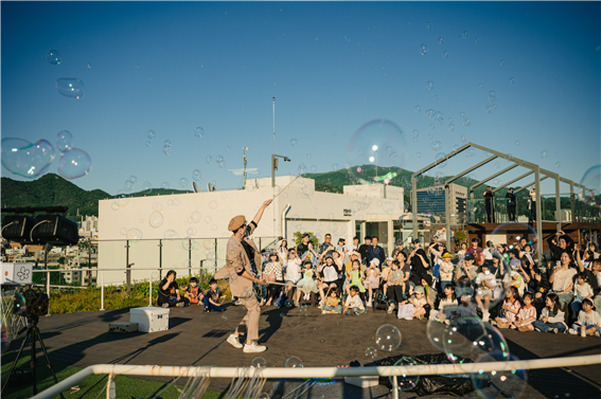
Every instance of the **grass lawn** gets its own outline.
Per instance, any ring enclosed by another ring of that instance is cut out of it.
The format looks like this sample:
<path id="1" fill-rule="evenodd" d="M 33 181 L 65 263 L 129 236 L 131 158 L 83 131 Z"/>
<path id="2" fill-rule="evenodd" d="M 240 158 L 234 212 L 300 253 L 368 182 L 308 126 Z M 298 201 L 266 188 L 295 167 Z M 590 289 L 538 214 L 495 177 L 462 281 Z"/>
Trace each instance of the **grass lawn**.
<path id="1" fill-rule="evenodd" d="M 180 380 L 177 386 L 164 383 L 122 376 L 115 376 L 116 398 L 152 398 L 159 394 L 162 399 L 179 398 L 180 390 L 186 384 L 186 380 Z M 92 375 L 81 381 L 69 390 L 62 393 L 67 398 L 93 398 L 106 397 L 105 391 L 109 375 Z M 2 399 L 20 399 L 33 396 L 33 390 L 31 381 L 26 381 L 17 385 L 13 377 L 2 395 Z M 36 366 L 38 393 L 55 384 L 43 354 L 39 353 Z M 53 369 L 59 382 L 81 370 L 81 368 L 74 367 L 61 364 L 53 363 Z M 2 384 L 3 384 L 17 355 L 17 351 L 11 351 L 2 355 Z M 30 355 L 22 355 L 17 364 L 17 369 L 30 370 Z M 207 391 L 203 397 L 208 399 L 221 397 L 222 392 Z"/>

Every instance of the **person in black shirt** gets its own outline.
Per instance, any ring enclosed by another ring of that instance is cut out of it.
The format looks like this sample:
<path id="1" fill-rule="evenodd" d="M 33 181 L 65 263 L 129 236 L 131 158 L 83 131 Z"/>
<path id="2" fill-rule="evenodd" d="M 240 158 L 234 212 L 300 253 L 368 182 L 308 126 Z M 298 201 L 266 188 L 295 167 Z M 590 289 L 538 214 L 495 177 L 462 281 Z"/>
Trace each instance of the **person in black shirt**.
<path id="1" fill-rule="evenodd" d="M 507 192 L 505 196 L 507 199 L 507 207 L 508 217 L 509 221 L 515 222 L 516 220 L 516 212 L 517 200 L 517 196 L 514 192 L 514 191 L 513 187 L 510 187 L 508 192 Z"/>
<path id="2" fill-rule="evenodd" d="M 413 242 L 414 248 L 408 257 L 407 262 L 411 264 L 411 271 L 410 282 L 415 286 L 421 285 L 421 280 L 428 270 L 430 266 L 428 262 L 426 253 L 421 247 L 421 243 L 418 239 L 414 239 Z"/>
<path id="3" fill-rule="evenodd" d="M 181 307 L 185 306 L 185 302 L 180 295 L 178 285 L 175 280 L 176 276 L 176 272 L 173 270 L 169 270 L 165 278 L 159 283 L 157 305 L 165 308 L 174 306 Z"/>
<path id="4" fill-rule="evenodd" d="M 494 206 L 493 199 L 494 201 L 494 193 L 491 188 L 490 186 L 487 186 L 485 191 L 483 195 L 485 199 L 485 207 L 487 215 L 487 219 L 488 223 L 495 223 Z"/>
<path id="5" fill-rule="evenodd" d="M 379 260 L 379 265 L 383 265 L 386 258 L 385 253 L 382 247 L 378 245 L 380 239 L 376 236 L 371 237 L 371 245 L 367 247 L 366 256 L 366 261 L 369 266 L 371 260 L 375 258 Z"/>
<path id="6" fill-rule="evenodd" d="M 358 251 L 361 256 L 361 260 L 365 266 L 367 264 L 366 262 L 368 251 L 368 249 L 371 245 L 371 237 L 369 236 L 365 236 L 364 239 L 364 243 L 359 246 Z"/>
<path id="7" fill-rule="evenodd" d="M 302 242 L 297 247 L 297 253 L 301 258 L 308 250 L 309 236 L 310 235 L 305 233 L 302 237 Z"/>

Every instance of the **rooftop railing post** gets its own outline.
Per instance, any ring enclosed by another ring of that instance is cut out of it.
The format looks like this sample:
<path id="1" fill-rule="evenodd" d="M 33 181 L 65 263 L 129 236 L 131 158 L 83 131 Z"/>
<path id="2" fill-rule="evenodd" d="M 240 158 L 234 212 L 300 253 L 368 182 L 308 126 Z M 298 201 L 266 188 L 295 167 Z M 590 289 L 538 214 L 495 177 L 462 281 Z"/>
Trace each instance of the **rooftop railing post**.
<path id="1" fill-rule="evenodd" d="M 162 247 L 163 247 L 161 238 L 160 240 L 159 238 L 159 280 L 163 279 L 162 278 Z"/>
<path id="2" fill-rule="evenodd" d="M 100 310 L 105 310 L 104 307 L 104 272 L 103 270 L 99 270 L 100 276 L 101 294 L 101 303 Z"/>
<path id="3" fill-rule="evenodd" d="M 192 240 L 190 237 L 188 240 L 188 265 L 189 277 L 192 277 L 192 263 L 191 259 L 192 247 Z"/>
<path id="4" fill-rule="evenodd" d="M 131 265 L 129 261 L 129 250 L 130 246 L 129 244 L 129 240 L 126 240 L 126 247 L 125 245 L 126 251 L 126 279 L 127 293 L 129 294 L 131 291 Z"/>
<path id="5" fill-rule="evenodd" d="M 216 237 L 214 240 L 214 269 L 216 274 L 217 268 L 217 257 L 218 247 L 217 249 L 218 241 Z"/>

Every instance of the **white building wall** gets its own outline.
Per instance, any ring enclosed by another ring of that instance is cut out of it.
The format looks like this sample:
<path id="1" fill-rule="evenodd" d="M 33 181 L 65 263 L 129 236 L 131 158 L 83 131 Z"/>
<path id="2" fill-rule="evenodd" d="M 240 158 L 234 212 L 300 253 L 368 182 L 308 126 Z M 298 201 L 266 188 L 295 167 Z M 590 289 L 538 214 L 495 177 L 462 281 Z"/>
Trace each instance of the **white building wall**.
<path id="1" fill-rule="evenodd" d="M 150 277 L 158 278 L 159 273 L 156 269 L 162 267 L 164 276 L 166 271 L 173 268 L 180 274 L 189 272 L 185 268 L 191 265 L 193 274 L 198 274 L 201 262 L 203 266 L 211 271 L 223 265 L 227 242 L 231 234 L 227 229 L 230 218 L 240 214 L 245 215 L 248 221 L 252 220 L 263 201 L 277 196 L 271 206 L 267 208 L 254 235 L 255 242 L 263 247 L 284 234 L 290 243 L 295 231 L 312 231 L 321 241 L 326 233 L 331 233 L 336 240 L 342 236 L 350 243 L 355 233 L 355 220 L 368 221 L 396 221 L 403 212 L 403 188 L 386 187 L 387 198 L 377 197 L 373 192 L 383 193 L 381 185 L 374 185 L 375 189 L 361 186 L 354 190 L 345 188 L 346 194 L 316 192 L 313 179 L 284 176 L 276 178 L 276 189 L 272 188 L 270 178 L 248 180 L 246 190 L 235 190 L 120 199 L 99 201 L 99 269 L 123 269 L 118 271 L 101 273 L 98 280 L 106 284 L 122 283 L 125 278 L 124 268 L 128 262 L 132 264 L 132 280 L 146 280 Z M 126 254 L 126 239 L 129 243 L 129 260 Z M 290 206 L 284 221 L 283 211 Z M 188 250 L 191 241 L 192 250 Z"/>

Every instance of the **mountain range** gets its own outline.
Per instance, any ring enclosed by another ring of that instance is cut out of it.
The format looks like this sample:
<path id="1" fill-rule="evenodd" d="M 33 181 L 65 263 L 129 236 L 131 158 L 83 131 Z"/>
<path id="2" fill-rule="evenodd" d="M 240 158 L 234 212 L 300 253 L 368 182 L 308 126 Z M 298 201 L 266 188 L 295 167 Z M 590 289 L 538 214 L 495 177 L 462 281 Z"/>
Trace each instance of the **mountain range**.
<path id="1" fill-rule="evenodd" d="M 1 208 L 20 207 L 61 206 L 68 206 L 67 217 L 77 220 L 79 215 L 98 215 L 98 201 L 102 199 L 119 198 L 100 189 L 88 191 L 81 188 L 72 182 L 52 173 L 49 173 L 33 181 L 18 181 L 5 177 L 1 177 Z M 304 176 L 315 180 L 316 190 L 321 191 L 342 193 L 344 185 L 356 183 L 356 177 L 346 169 L 321 173 L 309 173 Z M 411 176 L 413 172 L 401 168 L 389 167 L 379 167 L 377 172 L 378 176 L 385 176 L 391 179 L 389 184 L 405 188 L 405 202 L 410 203 Z M 132 197 L 174 194 L 191 192 L 193 191 L 156 188 L 127 194 Z M 445 180 L 444 176 L 435 177 L 423 176 L 418 179 L 418 188 L 431 186 Z M 375 176 L 376 172 L 374 165 L 362 165 L 361 168 L 363 176 Z M 468 187 L 476 181 L 465 177 L 457 180 L 455 183 Z M 475 190 L 476 198 L 480 198 L 485 188 L 482 184 Z"/>

